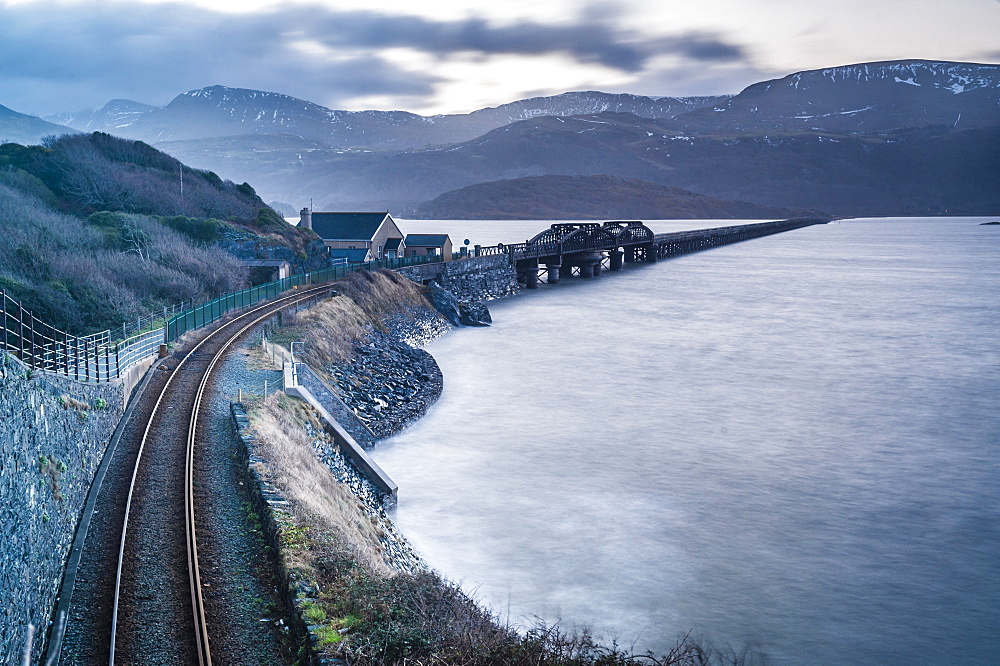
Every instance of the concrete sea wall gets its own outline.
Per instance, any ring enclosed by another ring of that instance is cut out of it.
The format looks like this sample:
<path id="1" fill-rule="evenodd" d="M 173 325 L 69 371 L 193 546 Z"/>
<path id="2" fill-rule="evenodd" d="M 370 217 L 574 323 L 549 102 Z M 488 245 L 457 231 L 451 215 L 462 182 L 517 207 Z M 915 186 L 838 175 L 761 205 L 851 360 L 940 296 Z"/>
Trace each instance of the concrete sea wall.
<path id="1" fill-rule="evenodd" d="M 84 384 L 56 376 L 33 373 L 10 356 L 0 353 L 0 597 L 3 601 L 0 622 L 0 665 L 22 664 L 29 624 L 35 627 L 31 663 L 39 662 L 70 547 L 92 481 L 123 410 L 123 392 L 120 387 L 106 384 Z"/>

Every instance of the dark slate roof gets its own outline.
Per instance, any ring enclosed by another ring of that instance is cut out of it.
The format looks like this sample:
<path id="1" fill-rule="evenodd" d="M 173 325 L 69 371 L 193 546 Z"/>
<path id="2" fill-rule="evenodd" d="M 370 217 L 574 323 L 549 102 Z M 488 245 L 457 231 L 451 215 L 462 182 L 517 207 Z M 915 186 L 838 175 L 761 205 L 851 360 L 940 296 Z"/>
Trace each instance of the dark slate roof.
<path id="1" fill-rule="evenodd" d="M 385 212 L 343 212 L 312 212 L 312 228 L 324 240 L 371 240 L 382 223 L 389 215 Z"/>
<path id="2" fill-rule="evenodd" d="M 242 265 L 249 267 L 280 267 L 283 265 L 289 265 L 289 262 L 285 260 L 242 260 Z"/>
<path id="3" fill-rule="evenodd" d="M 387 251 L 398 250 L 403 240 L 402 238 L 388 238 L 383 248 Z"/>
<path id="4" fill-rule="evenodd" d="M 329 254 L 330 258 L 346 258 L 349 263 L 360 263 L 365 261 L 369 253 L 368 248 L 363 248 L 359 249 L 331 249 Z"/>
<path id="5" fill-rule="evenodd" d="M 407 246 L 422 246 L 443 247 L 450 237 L 446 234 L 410 234 L 406 236 L 405 242 Z"/>

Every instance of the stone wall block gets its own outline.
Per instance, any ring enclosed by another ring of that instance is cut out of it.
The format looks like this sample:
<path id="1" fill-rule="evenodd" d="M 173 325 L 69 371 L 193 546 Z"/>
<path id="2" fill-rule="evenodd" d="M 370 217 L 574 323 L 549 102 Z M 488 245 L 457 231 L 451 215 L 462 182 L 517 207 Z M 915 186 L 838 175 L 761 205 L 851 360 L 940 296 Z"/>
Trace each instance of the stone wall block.
<path id="1" fill-rule="evenodd" d="M 40 660 L 67 556 L 94 475 L 123 411 L 121 388 L 104 384 L 85 384 L 55 376 L 29 372 L 18 361 L 0 353 L 0 531 L 0 597 L 7 602 L 0 612 L 0 665 L 21 665 L 28 623 L 36 627 L 31 663 Z M 78 406 L 67 405 L 64 396 L 80 401 Z M 103 399 L 105 408 L 97 407 Z"/>

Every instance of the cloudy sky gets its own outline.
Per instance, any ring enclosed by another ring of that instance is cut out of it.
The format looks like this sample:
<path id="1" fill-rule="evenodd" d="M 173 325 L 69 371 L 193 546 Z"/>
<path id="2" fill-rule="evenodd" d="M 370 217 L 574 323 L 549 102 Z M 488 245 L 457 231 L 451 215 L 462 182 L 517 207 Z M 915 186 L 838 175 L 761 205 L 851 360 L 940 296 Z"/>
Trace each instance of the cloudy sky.
<path id="1" fill-rule="evenodd" d="M 870 61 L 911 58 L 1000 63 L 1000 0 L 839 0 L 823 3 L 800 0 L 500 0 L 489 2 L 462 0 L 146 0 L 0 0 L 0 104 L 24 113 L 45 114 L 100 106 L 117 97 L 163 106 L 180 92 L 215 84 L 280 92 L 339 109 L 403 109 L 425 114 L 464 112 L 521 98 L 579 89 L 656 95 L 691 95 L 736 92 L 751 83 L 801 70 Z"/>

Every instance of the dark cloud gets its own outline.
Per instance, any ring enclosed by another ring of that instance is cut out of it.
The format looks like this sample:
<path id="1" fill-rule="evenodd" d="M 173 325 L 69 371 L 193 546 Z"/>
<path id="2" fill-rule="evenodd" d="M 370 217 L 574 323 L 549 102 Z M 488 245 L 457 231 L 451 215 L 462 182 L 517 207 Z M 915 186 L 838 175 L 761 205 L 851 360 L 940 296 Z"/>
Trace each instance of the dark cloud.
<path id="1" fill-rule="evenodd" d="M 388 16 L 366 12 L 348 12 L 330 16 L 316 23 L 322 29 L 316 37 L 329 46 L 367 46 L 408 47 L 439 55 L 467 51 L 488 54 L 516 54 L 535 55 L 558 52 L 568 53 L 583 62 L 593 62 L 624 71 L 638 71 L 650 54 L 644 44 L 623 43 L 607 23 L 588 23 L 566 26 L 554 26 L 525 22 L 502 26 L 494 26 L 484 20 L 475 18 L 452 22 L 433 21 L 413 16 Z"/>
<path id="2" fill-rule="evenodd" d="M 678 54 L 695 61 L 718 62 L 731 62 L 742 61 L 746 59 L 746 55 L 741 47 L 727 42 L 715 35 L 700 33 L 692 33 L 686 35 L 660 40 L 661 48 L 666 51 Z"/>
<path id="3" fill-rule="evenodd" d="M 694 61 L 719 62 L 742 59 L 742 49 L 714 35 L 700 33 L 650 40 L 616 30 L 611 12 L 583 14 L 574 24 L 557 25 L 523 22 L 498 26 L 476 17 L 455 22 L 361 11 L 339 11 L 317 6 L 286 6 L 279 10 L 246 14 L 225 14 L 180 4 L 74 3 L 31 2 L 0 8 L 0 103 L 27 113 L 45 113 L 99 105 L 111 98 L 128 98 L 161 105 L 180 92 L 214 84 L 270 90 L 326 102 L 376 95 L 417 100 L 431 94 L 438 79 L 433 71 L 416 74 L 405 71 L 378 56 L 380 48 L 407 47 L 442 57 L 461 51 L 484 55 L 565 53 L 582 63 L 595 63 L 626 72 L 641 73 L 651 57 L 666 52 Z M 315 41 L 348 55 L 333 60 L 311 56 L 291 46 L 299 38 Z"/>

